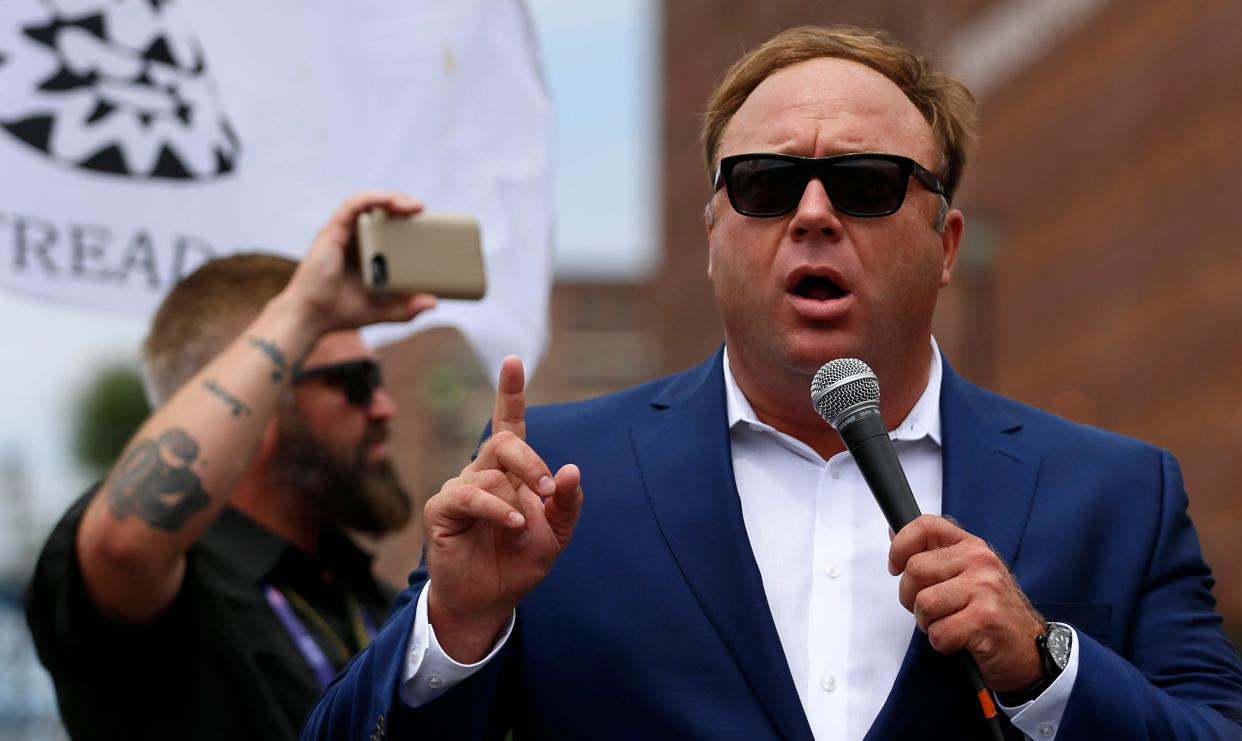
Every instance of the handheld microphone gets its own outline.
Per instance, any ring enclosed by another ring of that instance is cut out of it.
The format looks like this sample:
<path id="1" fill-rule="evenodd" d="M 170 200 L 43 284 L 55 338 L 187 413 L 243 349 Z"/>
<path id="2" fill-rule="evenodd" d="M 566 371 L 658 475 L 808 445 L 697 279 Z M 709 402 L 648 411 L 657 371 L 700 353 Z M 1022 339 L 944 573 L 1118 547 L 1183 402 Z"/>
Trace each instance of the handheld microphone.
<path id="1" fill-rule="evenodd" d="M 838 432 L 855 461 L 894 533 L 898 532 L 921 514 L 909 484 L 888 435 L 888 431 L 880 412 L 880 393 L 878 381 L 872 369 L 863 361 L 851 358 L 842 358 L 825 363 L 815 375 L 811 389 L 812 402 L 818 414 Z"/>
<path id="2" fill-rule="evenodd" d="M 879 406 L 880 392 L 878 380 L 870 367 L 863 361 L 851 358 L 841 358 L 825 363 L 816 373 L 811 386 L 811 399 L 816 412 L 839 433 L 894 533 L 898 532 L 921 514 L 889 436 Z M 964 652 L 959 654 L 974 689 L 993 739 L 1002 739 L 996 707 L 972 657 Z"/>

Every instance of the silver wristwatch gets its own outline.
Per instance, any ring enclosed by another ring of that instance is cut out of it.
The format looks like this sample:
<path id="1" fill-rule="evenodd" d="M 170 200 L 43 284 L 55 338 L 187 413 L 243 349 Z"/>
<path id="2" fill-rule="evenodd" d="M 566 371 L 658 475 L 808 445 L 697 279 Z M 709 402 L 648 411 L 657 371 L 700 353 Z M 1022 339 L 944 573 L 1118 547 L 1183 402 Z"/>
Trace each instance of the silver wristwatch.
<path id="1" fill-rule="evenodd" d="M 1071 627 L 1062 623 L 1052 622 L 1047 624 L 1047 629 L 1044 635 L 1044 642 L 1048 656 L 1056 667 L 1057 675 L 1067 667 L 1070 658 L 1074 633 Z"/>
<path id="2" fill-rule="evenodd" d="M 1068 665 L 1071 653 L 1074 631 L 1069 625 L 1055 622 L 1045 623 L 1045 630 L 1034 640 L 1040 658 L 1042 674 L 1032 685 L 1020 691 L 1012 693 L 998 693 L 998 698 L 1004 706 L 1016 707 L 1036 699 L 1049 687 Z"/>

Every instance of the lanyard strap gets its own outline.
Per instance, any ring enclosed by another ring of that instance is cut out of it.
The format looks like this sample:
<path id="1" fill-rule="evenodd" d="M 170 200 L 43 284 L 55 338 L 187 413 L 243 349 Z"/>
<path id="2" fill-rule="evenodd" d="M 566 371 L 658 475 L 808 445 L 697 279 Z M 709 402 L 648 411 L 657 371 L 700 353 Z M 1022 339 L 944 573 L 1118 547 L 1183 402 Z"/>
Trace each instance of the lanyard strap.
<path id="1" fill-rule="evenodd" d="M 299 620 L 283 594 L 269 583 L 264 588 L 265 597 L 283 627 L 313 671 L 323 687 L 327 687 L 335 675 L 330 663 L 322 650 L 309 633 L 303 623 Z"/>
<path id="2" fill-rule="evenodd" d="M 351 614 L 351 621 L 355 639 L 360 650 L 368 646 L 375 636 L 376 632 L 374 625 L 356 597 L 352 593 L 348 593 L 348 604 Z"/>

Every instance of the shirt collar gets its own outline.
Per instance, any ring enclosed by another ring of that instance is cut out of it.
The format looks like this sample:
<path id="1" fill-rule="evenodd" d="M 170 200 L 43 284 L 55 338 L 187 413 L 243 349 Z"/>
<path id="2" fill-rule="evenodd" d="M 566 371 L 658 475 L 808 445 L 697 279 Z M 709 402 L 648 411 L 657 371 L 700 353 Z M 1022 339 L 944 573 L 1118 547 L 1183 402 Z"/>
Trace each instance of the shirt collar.
<path id="1" fill-rule="evenodd" d="M 199 542 L 200 550 L 207 552 L 234 571 L 255 582 L 265 581 L 289 545 L 282 537 L 264 527 L 231 506 L 225 506 L 217 519 L 202 535 Z"/>
<path id="2" fill-rule="evenodd" d="M 889 435 L 893 440 L 916 441 L 928 436 L 937 446 L 941 445 L 941 424 L 939 402 L 942 377 L 942 358 L 936 339 L 931 337 L 932 352 L 927 385 L 907 416 Z M 727 345 L 723 357 L 727 419 L 730 430 L 741 424 L 757 429 L 778 432 L 769 425 L 759 420 L 747 398 L 738 385 L 732 373 Z"/>
<path id="3" fill-rule="evenodd" d="M 316 558 L 302 552 L 283 538 L 231 506 L 225 506 L 217 519 L 200 538 L 199 545 L 235 571 L 256 583 L 269 580 L 282 560 L 292 558 L 315 561 L 342 571 L 369 574 L 371 558 L 335 528 L 325 528 L 321 535 L 319 556 Z"/>

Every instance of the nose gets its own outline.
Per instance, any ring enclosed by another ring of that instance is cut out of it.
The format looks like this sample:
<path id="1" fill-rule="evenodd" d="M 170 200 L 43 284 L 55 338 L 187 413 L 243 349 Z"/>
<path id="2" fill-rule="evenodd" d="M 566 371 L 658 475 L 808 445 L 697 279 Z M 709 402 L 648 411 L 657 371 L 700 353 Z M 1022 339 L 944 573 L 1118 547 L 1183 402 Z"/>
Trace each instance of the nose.
<path id="1" fill-rule="evenodd" d="M 816 177 L 809 180 L 789 225 L 790 233 L 795 239 L 802 239 L 814 235 L 829 237 L 838 237 L 841 232 L 841 223 L 822 182 Z"/>
<path id="2" fill-rule="evenodd" d="M 387 421 L 392 419 L 395 415 L 397 408 L 394 400 L 384 387 L 380 386 L 374 390 L 371 401 L 366 410 L 369 419 L 373 421 Z"/>

